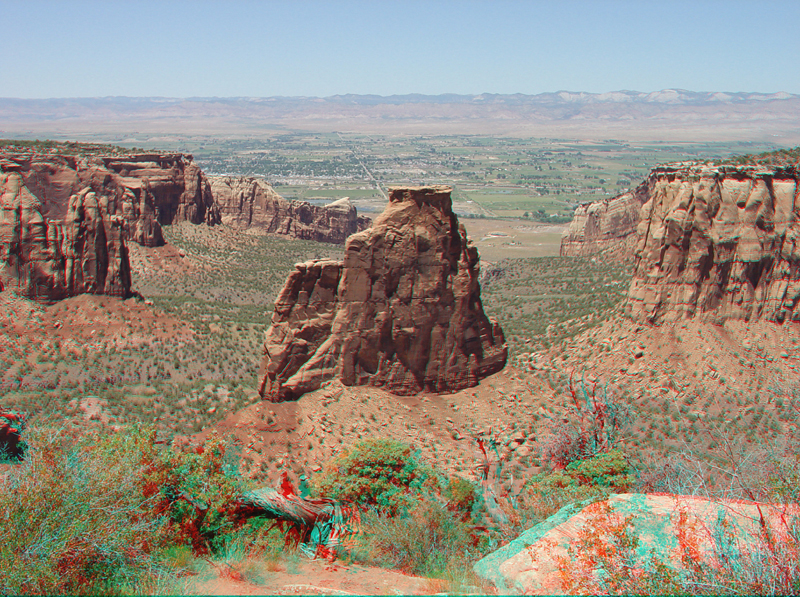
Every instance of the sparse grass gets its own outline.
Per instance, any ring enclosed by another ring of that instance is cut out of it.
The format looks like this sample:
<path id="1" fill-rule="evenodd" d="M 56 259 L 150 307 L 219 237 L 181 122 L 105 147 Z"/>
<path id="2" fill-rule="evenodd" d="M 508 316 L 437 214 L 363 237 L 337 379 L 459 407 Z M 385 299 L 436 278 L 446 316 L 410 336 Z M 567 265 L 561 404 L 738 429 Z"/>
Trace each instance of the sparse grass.
<path id="1" fill-rule="evenodd" d="M 629 282 L 629 272 L 626 267 L 613 261 L 563 257 L 544 257 L 504 261 L 484 272 L 480 295 L 487 314 L 497 316 L 509 344 L 510 359 L 532 350 L 546 348 L 602 322 L 605 314 L 623 299 Z"/>

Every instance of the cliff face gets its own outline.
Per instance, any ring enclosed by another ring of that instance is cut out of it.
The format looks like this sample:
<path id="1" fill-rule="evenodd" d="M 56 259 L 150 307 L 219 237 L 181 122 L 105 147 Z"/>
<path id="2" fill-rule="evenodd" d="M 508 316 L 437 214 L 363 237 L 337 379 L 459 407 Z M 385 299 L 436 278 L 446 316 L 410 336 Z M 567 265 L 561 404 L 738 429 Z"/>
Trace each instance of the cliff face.
<path id="1" fill-rule="evenodd" d="M 13 289 L 30 298 L 56 300 L 86 292 L 124 297 L 130 295 L 130 271 L 122 217 L 110 212 L 108 196 L 99 197 L 87 188 L 68 198 L 65 216 L 59 221 L 45 219 L 40 200 L 26 188 L 20 173 L 0 174 L 0 280 L 0 290 Z"/>
<path id="2" fill-rule="evenodd" d="M 581 205 L 576 209 L 573 219 L 561 240 L 560 255 L 565 256 L 592 256 L 602 251 L 612 250 L 620 255 L 630 253 L 635 246 L 636 228 L 640 218 L 642 205 L 647 201 L 650 181 L 648 179 L 634 191 L 625 193 L 615 197 Z"/>
<path id="3" fill-rule="evenodd" d="M 749 319 L 763 318 L 779 322 L 800 320 L 800 194 L 798 190 L 798 167 L 737 166 L 727 165 L 713 167 L 697 164 L 657 167 L 650 175 L 648 193 L 637 231 L 636 265 L 630 289 L 627 309 L 634 318 L 655 322 L 700 317 L 716 320 L 730 317 Z"/>
<path id="4" fill-rule="evenodd" d="M 369 227 L 370 219 L 357 215 L 355 206 L 346 198 L 322 207 L 299 201 L 288 201 L 276 193 L 270 185 L 260 179 L 249 177 L 210 177 L 212 193 L 220 211 L 222 223 L 243 228 L 256 228 L 267 232 L 280 234 L 300 239 L 342 244 L 350 235 Z"/>
<path id="5" fill-rule="evenodd" d="M 480 299 L 478 255 L 452 211 L 449 187 L 392 189 L 388 206 L 371 228 L 348 238 L 343 262 L 324 260 L 298 264 L 276 301 L 271 327 L 267 332 L 260 394 L 271 401 L 291 400 L 319 387 L 323 381 L 338 377 L 347 385 L 376 385 L 398 394 L 411 394 L 424 390 L 448 392 L 476 385 L 479 379 L 504 368 L 508 351 L 499 325 L 485 316 Z"/>
<path id="6" fill-rule="evenodd" d="M 215 224 L 220 222 L 219 210 L 215 205 L 208 180 L 190 156 L 181 154 L 170 155 L 144 154 L 105 157 L 99 156 L 86 157 L 45 154 L 0 153 L 0 168 L 6 172 L 18 172 L 29 191 L 40 200 L 42 216 L 53 221 L 60 221 L 66 216 L 70 197 L 85 190 L 93 191 L 98 197 L 106 197 L 108 215 L 121 217 L 125 224 L 129 239 L 145 246 L 157 246 L 165 244 L 160 225 L 185 220 L 195 223 Z"/>
<path id="7" fill-rule="evenodd" d="M 130 292 L 130 269 L 127 255 L 126 240 L 145 246 L 159 246 L 165 244 L 161 226 L 182 221 L 252 227 L 296 238 L 341 244 L 350 234 L 365 229 L 371 220 L 357 216 L 355 207 L 346 199 L 324 207 L 312 206 L 305 202 L 285 201 L 267 184 L 255 178 L 215 178 L 212 184 L 188 154 L 89 155 L 81 156 L 7 150 L 0 153 L 0 284 L 31 297 L 54 300 L 85 292 L 127 296 Z"/>

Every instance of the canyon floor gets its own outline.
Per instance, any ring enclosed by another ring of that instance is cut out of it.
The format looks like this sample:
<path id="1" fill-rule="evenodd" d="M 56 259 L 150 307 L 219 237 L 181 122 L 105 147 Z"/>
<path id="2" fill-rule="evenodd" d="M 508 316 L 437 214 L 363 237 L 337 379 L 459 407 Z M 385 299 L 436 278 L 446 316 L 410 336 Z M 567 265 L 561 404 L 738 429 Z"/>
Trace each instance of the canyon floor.
<path id="1" fill-rule="evenodd" d="M 200 441 L 215 432 L 229 439 L 243 474 L 257 482 L 273 483 L 282 469 L 289 467 L 295 479 L 311 475 L 346 446 L 365 437 L 391 437 L 414 445 L 428 461 L 442 463 L 449 473 L 475 479 L 475 467 L 482 462 L 476 438 L 493 439 L 498 445 L 499 478 L 508 492 L 522 479 L 538 470 L 541 447 L 554 426 L 568 416 L 571 403 L 570 382 L 607 393 L 630 406 L 630 422 L 625 431 L 626 448 L 634 455 L 658 455 L 687 450 L 710 456 L 723 440 L 749 441 L 793 432 L 796 414 L 799 326 L 730 321 L 721 325 L 692 321 L 657 327 L 633 323 L 617 307 L 626 286 L 627 265 L 603 260 L 548 257 L 483 261 L 483 302 L 488 313 L 499 318 L 509 343 L 511 357 L 505 370 L 473 388 L 447 395 L 394 396 L 374 387 L 344 387 L 336 381 L 291 403 L 261 403 L 256 390 L 262 338 L 271 314 L 271 300 L 293 263 L 310 257 L 337 256 L 339 247 L 235 232 L 221 227 L 181 225 L 167 231 L 170 244 L 156 249 L 132 248 L 132 264 L 137 289 L 146 299 L 84 295 L 45 306 L 6 293 L 0 293 L 5 370 L 2 380 L 5 407 L 23 407 L 40 420 L 66 425 L 121 425 L 135 421 L 155 423 L 163 437 L 182 443 Z M 513 238 L 520 224 L 496 222 L 473 228 L 471 220 L 466 227 L 484 252 Z M 550 228 L 529 231 L 528 245 L 551 242 Z"/>

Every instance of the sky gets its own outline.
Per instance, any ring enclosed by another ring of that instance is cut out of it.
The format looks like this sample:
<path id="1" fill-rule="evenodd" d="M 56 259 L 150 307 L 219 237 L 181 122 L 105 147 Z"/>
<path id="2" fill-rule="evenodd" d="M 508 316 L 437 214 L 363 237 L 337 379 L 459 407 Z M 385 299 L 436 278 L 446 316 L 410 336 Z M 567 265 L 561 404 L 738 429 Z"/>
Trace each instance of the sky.
<path id="1" fill-rule="evenodd" d="M 124 96 L 207 97 L 330 96 L 340 94 L 544 93 L 562 90 L 596 92 L 631 90 L 647 92 L 670 88 L 704 91 L 800 93 L 800 0 L 660 0 L 429 0 L 227 1 L 131 0 L 1 0 L 3 58 L 0 62 L 0 97 L 27 98 Z"/>

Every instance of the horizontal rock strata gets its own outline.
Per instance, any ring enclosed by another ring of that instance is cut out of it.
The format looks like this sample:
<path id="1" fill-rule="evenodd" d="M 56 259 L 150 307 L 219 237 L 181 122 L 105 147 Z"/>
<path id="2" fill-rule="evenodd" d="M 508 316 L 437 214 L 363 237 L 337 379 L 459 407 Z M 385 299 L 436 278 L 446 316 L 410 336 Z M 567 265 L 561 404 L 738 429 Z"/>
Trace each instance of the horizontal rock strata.
<path id="1" fill-rule="evenodd" d="M 479 263 L 477 249 L 468 242 L 465 230 L 452 211 L 449 187 L 392 188 L 388 206 L 369 229 L 347 238 L 344 261 L 318 260 L 297 265 L 277 299 L 271 325 L 266 337 L 261 386 L 261 396 L 273 401 L 291 400 L 319 387 L 326 380 L 338 378 L 347 385 L 376 385 L 400 395 L 422 391 L 449 392 L 476 385 L 478 380 L 503 368 L 508 353 L 500 326 L 483 313 L 478 281 Z"/>
<path id="2" fill-rule="evenodd" d="M 641 216 L 641 207 L 648 199 L 649 179 L 633 191 L 622 194 L 615 197 L 584 204 L 578 207 L 574 213 L 573 219 L 561 240 L 560 255 L 565 256 L 583 257 L 596 255 L 602 251 L 611 250 L 621 255 L 627 253 L 635 247 L 636 229 Z"/>
<path id="3" fill-rule="evenodd" d="M 350 200 L 341 200 L 323 207 L 282 199 L 266 182 L 253 178 L 207 177 L 188 154 L 61 155 L 8 149 L 0 152 L 0 287 L 12 288 L 33 299 L 56 300 L 84 292 L 127 296 L 130 292 L 130 273 L 126 245 L 129 240 L 150 248 L 165 244 L 161 226 L 183 221 L 213 225 L 222 223 L 321 242 L 342 243 L 350 234 L 366 228 L 371 220 L 358 216 Z"/>
<path id="4" fill-rule="evenodd" d="M 649 178 L 647 197 L 637 231 L 636 263 L 626 308 L 634 318 L 654 322 L 700 317 L 715 320 L 730 318 L 800 321 L 800 195 L 797 166 L 781 167 L 685 164 L 655 168 Z"/>
<path id="5" fill-rule="evenodd" d="M 159 246 L 165 244 L 160 226 L 181 221 L 215 224 L 220 222 L 219 208 L 215 205 L 207 178 L 189 154 L 141 154 L 109 156 L 70 156 L 54 154 L 18 153 L 0 153 L 0 167 L 7 172 L 18 172 L 31 193 L 39 199 L 43 216 L 49 220 L 60 221 L 65 217 L 70 197 L 87 189 L 105 198 L 109 215 L 121 217 L 126 227 L 128 239 L 144 246 Z"/>
<path id="6" fill-rule="evenodd" d="M 367 228 L 371 223 L 369 219 L 358 215 L 355 207 L 349 199 L 342 199 L 323 206 L 317 206 L 301 201 L 288 201 L 276 193 L 271 186 L 261 179 L 250 177 L 209 177 L 214 199 L 220 210 L 222 223 L 243 228 L 255 228 L 266 232 L 286 235 L 293 238 L 338 244 L 342 244 L 350 235 Z"/>

